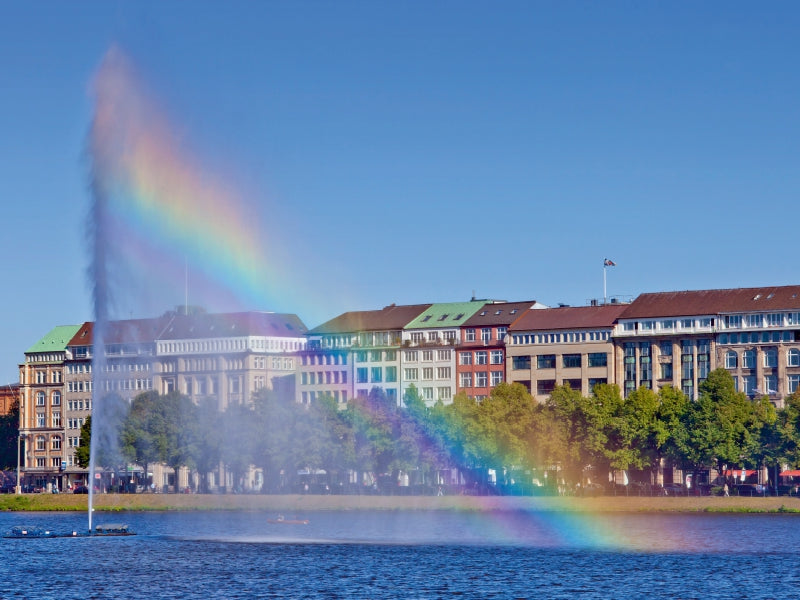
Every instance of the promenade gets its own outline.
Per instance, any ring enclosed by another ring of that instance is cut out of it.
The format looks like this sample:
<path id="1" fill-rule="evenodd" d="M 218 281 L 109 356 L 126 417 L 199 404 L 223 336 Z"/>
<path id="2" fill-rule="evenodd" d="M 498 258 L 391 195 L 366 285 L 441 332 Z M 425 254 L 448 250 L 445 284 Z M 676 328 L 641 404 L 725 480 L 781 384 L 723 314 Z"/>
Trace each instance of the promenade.
<path id="1" fill-rule="evenodd" d="M 521 510 L 587 513 L 700 512 L 800 512 L 800 499 L 793 497 L 638 497 L 604 496 L 587 498 L 565 497 L 433 496 L 283 495 L 128 494 L 100 494 L 94 497 L 95 511 L 151 511 L 234 510 L 278 512 L 379 510 L 384 511 L 418 510 L 465 511 L 517 511 Z M 87 495 L 59 494 L 0 495 L 0 510 L 49 511 L 78 511 L 87 509 Z"/>

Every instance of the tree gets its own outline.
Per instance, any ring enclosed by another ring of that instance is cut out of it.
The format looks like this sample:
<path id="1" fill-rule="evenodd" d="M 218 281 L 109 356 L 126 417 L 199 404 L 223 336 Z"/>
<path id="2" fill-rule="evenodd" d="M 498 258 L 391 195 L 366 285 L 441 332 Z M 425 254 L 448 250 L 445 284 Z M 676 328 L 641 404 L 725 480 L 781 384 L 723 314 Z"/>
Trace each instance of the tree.
<path id="1" fill-rule="evenodd" d="M 84 469 L 88 469 L 90 465 L 90 451 L 91 443 L 92 417 L 88 416 L 81 428 L 80 432 L 79 445 L 75 451 L 75 458 L 79 466 Z"/>
<path id="2" fill-rule="evenodd" d="M 16 399 L 9 408 L 8 414 L 0 416 L 0 469 L 11 469 L 16 467 L 18 456 L 19 416 L 19 403 Z"/>

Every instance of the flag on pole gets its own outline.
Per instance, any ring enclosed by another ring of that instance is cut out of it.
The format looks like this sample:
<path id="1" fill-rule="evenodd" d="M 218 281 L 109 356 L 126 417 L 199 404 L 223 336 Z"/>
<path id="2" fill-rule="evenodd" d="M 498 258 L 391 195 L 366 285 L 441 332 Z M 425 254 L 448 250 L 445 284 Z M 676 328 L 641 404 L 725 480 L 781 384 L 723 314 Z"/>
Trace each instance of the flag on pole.
<path id="1" fill-rule="evenodd" d="M 609 266 L 613 267 L 616 266 L 616 263 L 609 259 L 605 258 L 604 261 L 604 266 Z"/>

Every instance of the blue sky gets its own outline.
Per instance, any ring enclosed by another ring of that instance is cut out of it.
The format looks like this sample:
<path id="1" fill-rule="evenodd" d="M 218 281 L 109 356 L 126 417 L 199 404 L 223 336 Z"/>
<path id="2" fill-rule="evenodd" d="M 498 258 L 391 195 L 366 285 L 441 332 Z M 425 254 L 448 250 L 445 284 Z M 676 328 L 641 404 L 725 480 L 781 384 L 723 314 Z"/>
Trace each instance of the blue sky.
<path id="1" fill-rule="evenodd" d="M 644 291 L 797 284 L 795 219 L 800 135 L 800 9 L 791 3 L 582 2 L 57 2 L 3 3 L 0 25 L 0 196 L 2 200 L 3 330 L 0 346 L 0 383 L 14 382 L 24 352 L 53 326 L 92 319 L 84 229 L 89 203 L 84 145 L 92 113 L 90 79 L 110 46 L 116 43 L 129 54 L 192 151 L 249 192 L 248 200 L 264 218 L 264 234 L 283 240 L 295 271 L 283 305 L 251 308 L 295 312 L 311 327 L 347 310 L 379 308 L 387 304 L 466 300 L 472 296 L 580 305 L 603 294 L 602 259 L 607 256 L 619 265 L 608 272 L 608 294 L 631 298 Z"/>

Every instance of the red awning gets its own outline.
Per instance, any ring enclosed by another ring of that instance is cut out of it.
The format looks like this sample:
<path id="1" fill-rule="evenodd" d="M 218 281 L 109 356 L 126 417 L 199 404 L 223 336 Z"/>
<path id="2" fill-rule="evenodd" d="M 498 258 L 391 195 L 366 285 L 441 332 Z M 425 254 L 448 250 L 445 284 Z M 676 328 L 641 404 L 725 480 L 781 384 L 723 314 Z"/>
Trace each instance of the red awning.
<path id="1" fill-rule="evenodd" d="M 725 471 L 725 477 L 731 477 L 740 478 L 742 474 L 742 469 L 729 469 Z M 748 476 L 756 475 L 757 471 L 755 470 L 744 470 L 745 477 L 750 477 Z"/>
<path id="2" fill-rule="evenodd" d="M 787 471 L 782 471 L 780 474 L 781 477 L 800 477 L 800 470 L 785 470 Z"/>

